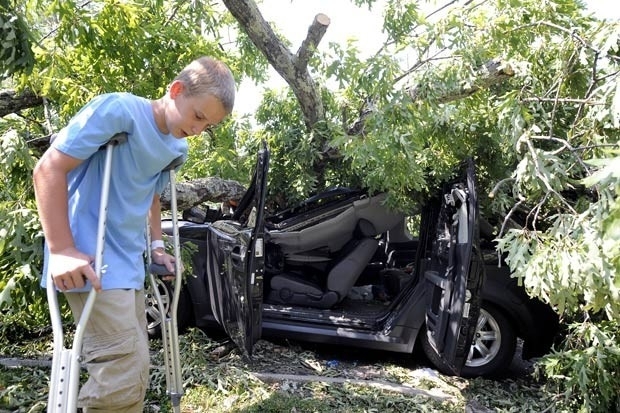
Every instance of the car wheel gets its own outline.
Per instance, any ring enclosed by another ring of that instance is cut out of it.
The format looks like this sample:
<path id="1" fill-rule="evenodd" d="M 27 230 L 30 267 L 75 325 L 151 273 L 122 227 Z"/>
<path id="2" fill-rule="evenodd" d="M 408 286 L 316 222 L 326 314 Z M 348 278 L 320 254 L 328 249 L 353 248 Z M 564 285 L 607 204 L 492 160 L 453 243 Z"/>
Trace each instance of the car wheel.
<path id="1" fill-rule="evenodd" d="M 493 306 L 483 303 L 481 308 L 477 326 L 467 360 L 461 372 L 463 377 L 491 376 L 498 375 L 506 371 L 512 362 L 516 347 L 516 335 L 514 327 L 502 312 Z M 425 331 L 421 337 L 421 342 L 424 353 L 431 363 L 441 372 L 445 374 L 453 374 L 451 370 L 435 351 L 429 341 Z"/>
<path id="2" fill-rule="evenodd" d="M 468 358 L 462 372 L 463 376 L 471 377 L 478 376 L 488 376 L 497 375 L 507 371 L 511 363 L 515 353 L 517 339 L 514 327 L 504 314 L 499 310 L 492 306 L 486 305 L 483 303 Z"/>
<path id="3" fill-rule="evenodd" d="M 158 279 L 156 281 L 162 302 L 161 306 L 158 304 L 150 282 L 145 294 L 145 307 L 147 322 L 147 328 L 148 334 L 150 339 L 161 338 L 161 330 L 162 314 L 169 314 L 173 292 L 170 284 Z M 177 325 L 179 333 L 183 334 L 192 323 L 193 317 L 191 302 L 187 288 L 183 287 L 180 293 L 177 311 Z"/>

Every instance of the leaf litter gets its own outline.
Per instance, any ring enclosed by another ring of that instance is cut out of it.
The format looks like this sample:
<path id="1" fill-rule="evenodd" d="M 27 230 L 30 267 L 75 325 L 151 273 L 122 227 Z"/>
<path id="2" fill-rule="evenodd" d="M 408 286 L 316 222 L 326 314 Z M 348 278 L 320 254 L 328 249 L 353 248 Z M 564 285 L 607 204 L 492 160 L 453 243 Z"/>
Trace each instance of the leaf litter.
<path id="1" fill-rule="evenodd" d="M 181 400 L 182 412 L 292 412 L 472 412 L 562 412 L 561 408 L 554 404 L 554 395 L 530 374 L 496 380 L 479 378 L 468 379 L 443 375 L 410 356 L 369 351 L 335 350 L 288 341 L 259 340 L 254 347 L 252 361 L 245 359 L 227 338 L 213 338 L 198 329 L 192 329 L 179 337 L 185 394 Z M 2 343 L 0 350 L 0 413 L 45 412 L 51 357 L 51 334 L 25 342 Z M 152 367 L 145 412 L 170 412 L 165 381 L 161 340 L 151 340 Z"/>

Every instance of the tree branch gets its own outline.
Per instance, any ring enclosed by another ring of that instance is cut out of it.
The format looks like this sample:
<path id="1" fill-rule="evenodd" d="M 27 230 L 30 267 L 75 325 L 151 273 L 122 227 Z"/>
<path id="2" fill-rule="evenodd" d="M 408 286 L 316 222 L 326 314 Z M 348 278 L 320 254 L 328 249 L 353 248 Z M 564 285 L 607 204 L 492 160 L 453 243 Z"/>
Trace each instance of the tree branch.
<path id="1" fill-rule="evenodd" d="M 315 51 L 326 31 L 330 23 L 329 17 L 324 14 L 320 13 L 315 16 L 315 19 L 312 24 L 308 29 L 308 33 L 306 38 L 302 43 L 296 54 L 296 64 L 299 69 L 305 69 L 311 56 Z"/>
<path id="2" fill-rule="evenodd" d="M 514 76 L 514 72 L 509 65 L 497 60 L 488 62 L 478 70 L 480 75 L 473 85 L 452 91 L 436 98 L 438 103 L 447 103 L 468 97 L 482 89 L 486 89 L 492 86 L 503 82 L 510 77 Z M 406 91 L 413 101 L 424 99 L 428 96 L 422 91 L 423 89 L 419 84 L 418 86 L 406 88 Z"/>
<path id="3" fill-rule="evenodd" d="M 470 96 L 480 90 L 485 89 L 500 83 L 513 76 L 514 72 L 510 66 L 500 61 L 489 61 L 478 70 L 480 76 L 472 86 L 462 88 L 437 97 L 436 100 L 439 103 L 447 103 Z M 367 100 L 367 105 L 360 111 L 360 115 L 348 129 L 347 133 L 353 136 L 361 134 L 363 130 L 365 119 L 373 110 L 370 100 Z M 405 88 L 405 91 L 413 101 L 421 100 L 427 98 L 427 94 L 422 91 L 424 88 L 420 85 L 416 85 L 418 86 Z M 413 69 L 422 66 L 435 58 L 431 58 L 419 62 L 406 72 L 411 73 Z"/>
<path id="4" fill-rule="evenodd" d="M 304 42 L 298 53 L 299 59 L 289 51 L 264 19 L 254 1 L 250 0 L 224 0 L 224 4 L 254 44 L 265 56 L 274 69 L 278 72 L 289 85 L 297 98 L 303 113 L 307 129 L 311 130 L 316 123 L 324 118 L 324 107 L 318 88 L 310 75 L 306 65 L 311 53 L 315 50 L 316 46 L 322 37 L 330 20 L 317 16 L 314 21 L 313 25 L 309 28 L 308 37 Z"/>
<path id="5" fill-rule="evenodd" d="M 39 106 L 43 104 L 43 98 L 30 90 L 24 90 L 21 94 L 17 94 L 15 90 L 0 90 L 0 118 L 10 114 L 18 112 L 22 110 Z"/>
<path id="6" fill-rule="evenodd" d="M 178 210 L 185 210 L 206 202 L 223 202 L 231 200 L 238 201 L 242 197 L 246 190 L 246 188 L 238 182 L 233 180 L 227 180 L 216 177 L 210 177 L 206 178 L 200 178 L 190 181 L 176 183 L 177 203 Z M 161 195 L 161 206 L 163 210 L 170 210 L 170 189 L 168 186 Z"/>
<path id="7" fill-rule="evenodd" d="M 606 103 L 602 101 L 594 101 L 591 99 L 564 98 L 549 98 L 534 97 L 530 98 L 523 98 L 519 100 L 524 103 L 533 102 L 548 102 L 571 103 L 576 103 L 590 105 L 606 105 Z"/>

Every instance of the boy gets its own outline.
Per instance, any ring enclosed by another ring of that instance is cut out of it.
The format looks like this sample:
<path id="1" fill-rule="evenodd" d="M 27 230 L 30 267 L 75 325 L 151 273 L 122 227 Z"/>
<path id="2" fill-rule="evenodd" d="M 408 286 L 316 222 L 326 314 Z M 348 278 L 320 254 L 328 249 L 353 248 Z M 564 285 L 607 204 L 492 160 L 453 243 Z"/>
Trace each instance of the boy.
<path id="1" fill-rule="evenodd" d="M 160 195 L 168 181 L 169 173 L 161 171 L 179 156 L 186 158 L 188 147 L 185 139 L 219 123 L 232 112 L 235 95 L 235 83 L 231 71 L 224 63 L 209 57 L 202 57 L 187 65 L 171 83 L 165 96 L 153 101 L 127 93 L 112 93 L 99 96 L 84 106 L 59 134 L 36 165 L 33 175 L 37 205 L 46 241 L 42 286 L 46 284 L 50 273 L 56 287 L 64 292 L 75 319 L 79 319 L 90 288 L 95 288 L 98 292 L 85 332 L 82 353 L 90 377 L 80 390 L 78 405 L 86 412 L 142 412 L 145 394 L 148 385 L 149 353 L 146 328 L 144 287 L 145 275 L 143 255 L 145 248 L 145 226 L 147 213 L 151 224 L 151 255 L 154 263 L 165 265 L 170 271 L 174 271 L 174 257 L 164 251 L 161 231 Z M 114 148 L 107 217 L 102 279 L 98 280 L 91 264 L 94 260 L 99 206 L 105 151 L 97 150 L 119 132 L 127 132 L 127 140 Z"/>

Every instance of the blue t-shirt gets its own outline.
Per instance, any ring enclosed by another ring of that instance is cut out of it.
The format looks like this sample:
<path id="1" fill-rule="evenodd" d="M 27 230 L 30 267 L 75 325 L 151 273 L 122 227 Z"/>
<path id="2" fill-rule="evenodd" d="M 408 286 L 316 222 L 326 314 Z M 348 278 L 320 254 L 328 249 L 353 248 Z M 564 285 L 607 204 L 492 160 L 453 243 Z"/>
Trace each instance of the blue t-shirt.
<path id="1" fill-rule="evenodd" d="M 127 132 L 127 141 L 114 147 L 112 154 L 112 169 L 109 192 L 103 264 L 102 289 L 142 289 L 145 278 L 145 269 L 143 255 L 146 249 L 146 218 L 155 194 L 162 192 L 169 181 L 169 172 L 161 172 L 174 160 L 181 156 L 185 161 L 188 150 L 187 141 L 160 132 L 156 124 L 150 100 L 127 93 L 111 93 L 96 97 L 81 109 L 58 134 L 52 146 L 67 155 L 85 161 L 68 174 L 69 220 L 76 248 L 95 257 L 99 209 L 105 161 L 105 151 L 98 149 L 119 132 Z M 46 286 L 48 249 L 46 247 L 42 284 Z M 84 289 L 71 291 L 82 291 L 90 289 L 90 283 Z"/>

